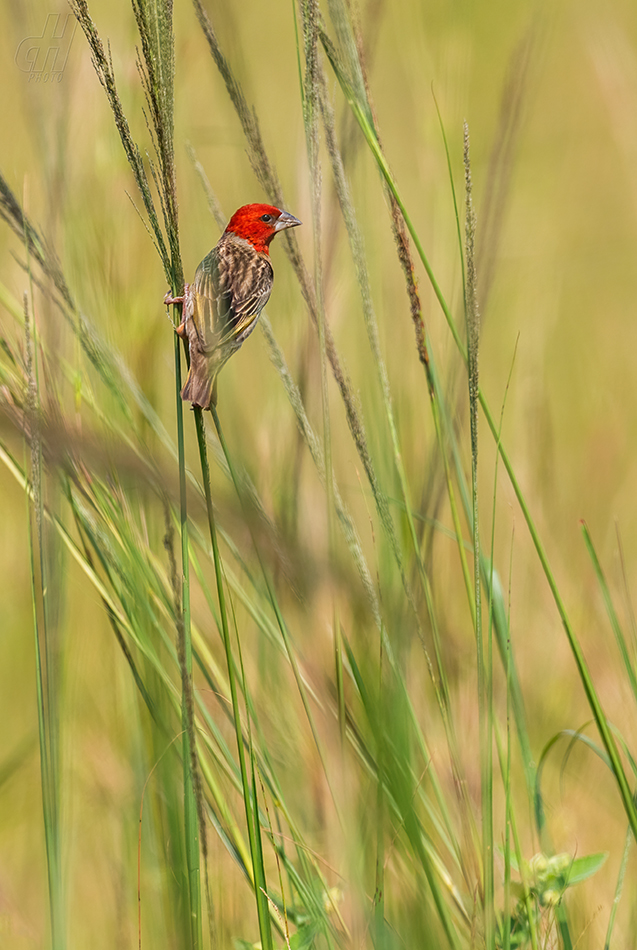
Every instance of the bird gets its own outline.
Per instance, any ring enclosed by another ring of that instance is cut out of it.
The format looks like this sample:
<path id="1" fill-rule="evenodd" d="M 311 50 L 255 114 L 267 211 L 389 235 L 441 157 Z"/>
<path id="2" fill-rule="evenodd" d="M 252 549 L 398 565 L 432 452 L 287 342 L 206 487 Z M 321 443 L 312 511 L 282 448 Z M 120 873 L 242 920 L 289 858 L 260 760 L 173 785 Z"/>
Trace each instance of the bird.
<path id="1" fill-rule="evenodd" d="M 164 304 L 183 304 L 182 321 L 175 329 L 178 335 L 189 343 L 190 368 L 180 396 L 191 403 L 193 408 L 208 410 L 217 405 L 217 376 L 232 354 L 238 350 L 253 330 L 271 294 L 274 277 L 268 246 L 278 232 L 301 225 L 301 221 L 291 214 L 268 204 L 255 203 L 242 206 L 232 215 L 220 240 L 198 266 L 192 283 L 185 285 L 183 295 L 174 297 L 166 293 Z"/>

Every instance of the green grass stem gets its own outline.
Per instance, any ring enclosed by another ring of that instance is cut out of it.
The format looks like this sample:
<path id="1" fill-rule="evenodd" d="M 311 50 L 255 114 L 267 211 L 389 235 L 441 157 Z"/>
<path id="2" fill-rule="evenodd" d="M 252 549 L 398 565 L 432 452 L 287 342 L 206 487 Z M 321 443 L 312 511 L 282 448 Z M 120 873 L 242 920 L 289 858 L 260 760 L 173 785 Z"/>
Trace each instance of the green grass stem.
<path id="1" fill-rule="evenodd" d="M 263 950 L 274 950 L 264 866 L 261 846 L 256 787 L 250 787 L 244 751 L 241 717 L 226 605 L 223 574 L 223 566 L 219 549 L 211 490 L 210 473 L 206 443 L 205 426 L 201 409 L 195 408 L 194 415 L 200 458 L 208 521 L 214 563 L 223 641 L 226 658 L 237 746 L 241 775 L 243 797 L 253 870 L 254 889 L 261 941 Z"/>

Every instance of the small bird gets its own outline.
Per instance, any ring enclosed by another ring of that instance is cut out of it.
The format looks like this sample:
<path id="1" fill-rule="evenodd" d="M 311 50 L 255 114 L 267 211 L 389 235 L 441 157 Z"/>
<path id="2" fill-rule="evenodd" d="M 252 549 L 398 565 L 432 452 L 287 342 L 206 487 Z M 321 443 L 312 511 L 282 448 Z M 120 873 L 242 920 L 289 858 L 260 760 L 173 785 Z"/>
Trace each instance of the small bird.
<path id="1" fill-rule="evenodd" d="M 208 409 L 217 404 L 217 378 L 221 368 L 252 332 L 272 290 L 274 275 L 269 255 L 269 245 L 277 232 L 302 224 L 296 217 L 273 206 L 258 203 L 243 206 L 234 213 L 218 243 L 198 266 L 193 283 L 185 285 L 183 296 L 176 297 L 166 294 L 164 304 L 183 303 L 183 319 L 176 332 L 189 343 L 190 369 L 181 393 L 182 399 L 190 401 L 195 408 Z"/>

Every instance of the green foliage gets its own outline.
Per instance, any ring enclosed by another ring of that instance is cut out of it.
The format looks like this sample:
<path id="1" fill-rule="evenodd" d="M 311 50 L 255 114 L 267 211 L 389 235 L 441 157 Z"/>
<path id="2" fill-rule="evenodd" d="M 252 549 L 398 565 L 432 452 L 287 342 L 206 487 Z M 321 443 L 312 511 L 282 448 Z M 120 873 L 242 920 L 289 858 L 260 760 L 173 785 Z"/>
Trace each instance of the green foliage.
<path id="1" fill-rule="evenodd" d="M 567 889 L 593 876 L 602 866 L 608 857 L 608 853 L 604 852 L 581 857 L 574 857 L 566 852 L 550 856 L 540 853 L 533 856 L 525 866 L 525 878 L 527 885 L 520 883 L 513 885 L 513 893 L 518 899 L 507 925 L 508 929 L 509 947 L 522 948 L 531 945 L 531 931 L 526 886 L 529 890 L 531 898 L 531 913 L 535 919 L 534 924 L 536 929 L 543 932 L 545 941 L 549 940 L 556 925 L 555 910 L 565 897 Z M 503 938 L 500 934 L 499 946 L 503 945 Z M 512 865 L 518 870 L 516 864 L 512 860 Z"/>

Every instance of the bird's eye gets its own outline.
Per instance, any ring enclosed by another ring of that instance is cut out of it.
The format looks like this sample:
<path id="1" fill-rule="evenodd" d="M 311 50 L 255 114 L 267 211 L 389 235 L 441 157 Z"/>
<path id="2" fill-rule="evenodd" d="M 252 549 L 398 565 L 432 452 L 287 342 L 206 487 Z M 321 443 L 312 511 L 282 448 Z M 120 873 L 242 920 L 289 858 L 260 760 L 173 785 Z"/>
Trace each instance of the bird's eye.
<path id="1" fill-rule="evenodd" d="M 271 223 L 273 219 L 271 214 L 265 214 L 263 215 L 262 215 L 260 220 L 261 220 L 266 223 Z"/>

